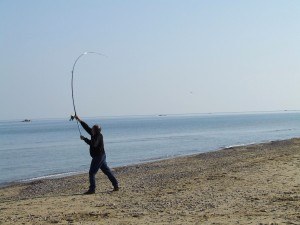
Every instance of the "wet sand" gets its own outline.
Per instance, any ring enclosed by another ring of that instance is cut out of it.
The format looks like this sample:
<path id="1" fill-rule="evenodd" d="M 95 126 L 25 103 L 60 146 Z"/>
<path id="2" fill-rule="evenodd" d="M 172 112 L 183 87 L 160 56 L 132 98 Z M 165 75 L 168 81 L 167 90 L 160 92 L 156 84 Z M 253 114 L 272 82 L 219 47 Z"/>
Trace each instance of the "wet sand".
<path id="1" fill-rule="evenodd" d="M 285 224 L 300 224 L 300 139 L 289 140 L 231 148 L 213 152 L 119 168 L 114 170 L 121 187 L 119 192 L 111 192 L 112 188 L 107 178 L 101 173 L 97 174 L 97 190 L 95 195 L 81 195 L 88 188 L 88 175 L 86 174 L 50 180 L 41 180 L 26 184 L 18 184 L 0 189 L 0 224 L 125 224 Z"/>

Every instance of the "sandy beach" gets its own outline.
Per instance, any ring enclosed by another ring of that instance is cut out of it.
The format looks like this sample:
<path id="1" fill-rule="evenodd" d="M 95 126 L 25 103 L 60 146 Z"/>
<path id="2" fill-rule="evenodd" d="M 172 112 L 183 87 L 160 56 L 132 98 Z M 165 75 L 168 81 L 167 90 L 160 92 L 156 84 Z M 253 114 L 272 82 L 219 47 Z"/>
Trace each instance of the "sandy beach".
<path id="1" fill-rule="evenodd" d="M 42 180 L 24 184 L 17 184 L 6 187 L 0 189 L 0 224 L 125 224 L 285 224 L 300 224 L 300 139 L 287 140 L 225 149 L 212 152 L 113 169 L 120 182 L 120 192 L 111 192 L 112 188 L 107 178 L 101 173 L 97 174 L 97 189 L 94 195 L 81 195 L 88 188 L 88 175 L 85 174 L 50 180 Z"/>

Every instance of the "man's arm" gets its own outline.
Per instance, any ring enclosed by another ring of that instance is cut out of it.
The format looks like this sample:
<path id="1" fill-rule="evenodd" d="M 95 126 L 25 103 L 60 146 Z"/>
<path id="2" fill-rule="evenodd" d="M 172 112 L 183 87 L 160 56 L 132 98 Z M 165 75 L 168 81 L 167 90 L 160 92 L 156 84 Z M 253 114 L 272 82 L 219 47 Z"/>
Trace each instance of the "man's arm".
<path id="1" fill-rule="evenodd" d="M 83 140 L 89 145 L 91 145 L 91 140 L 90 140 L 87 138 L 83 136 L 80 136 L 81 140 Z"/>
<path id="2" fill-rule="evenodd" d="M 76 115 L 74 117 L 79 121 L 81 125 L 86 131 L 88 133 L 91 135 L 92 135 L 92 129 L 83 121 Z"/>

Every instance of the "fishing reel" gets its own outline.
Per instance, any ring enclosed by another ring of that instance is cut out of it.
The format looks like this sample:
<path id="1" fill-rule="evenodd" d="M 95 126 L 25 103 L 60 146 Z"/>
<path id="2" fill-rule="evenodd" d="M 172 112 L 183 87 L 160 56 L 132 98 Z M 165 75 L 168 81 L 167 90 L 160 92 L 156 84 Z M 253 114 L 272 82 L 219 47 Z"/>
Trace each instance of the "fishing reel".
<path id="1" fill-rule="evenodd" d="M 73 121 L 75 118 L 75 114 L 74 116 L 72 115 L 71 114 L 69 121 Z"/>

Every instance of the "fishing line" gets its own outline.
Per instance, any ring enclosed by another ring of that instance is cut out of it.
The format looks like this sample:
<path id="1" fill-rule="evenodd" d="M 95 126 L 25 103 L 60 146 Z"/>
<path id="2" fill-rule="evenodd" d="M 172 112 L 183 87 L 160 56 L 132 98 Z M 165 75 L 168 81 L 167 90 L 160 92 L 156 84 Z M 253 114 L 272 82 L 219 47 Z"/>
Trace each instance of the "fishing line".
<path id="1" fill-rule="evenodd" d="M 75 102 L 74 97 L 74 89 L 73 85 L 74 75 L 75 67 L 80 58 L 85 55 L 90 54 L 96 54 L 102 56 L 107 57 L 106 55 L 96 52 L 85 52 L 81 54 L 80 54 L 75 61 L 73 65 L 71 73 L 72 73 L 71 82 L 72 98 L 73 107 L 74 111 L 74 116 L 71 115 L 70 121 L 74 119 L 77 115 Z M 76 120 L 78 129 L 80 136 L 82 135 L 81 132 L 78 120 Z"/>

